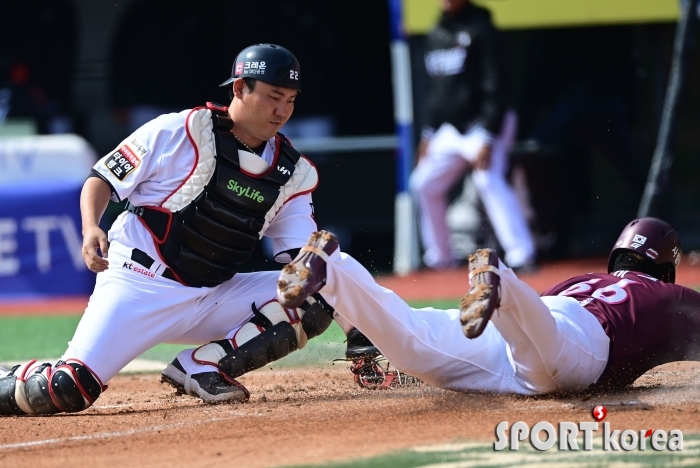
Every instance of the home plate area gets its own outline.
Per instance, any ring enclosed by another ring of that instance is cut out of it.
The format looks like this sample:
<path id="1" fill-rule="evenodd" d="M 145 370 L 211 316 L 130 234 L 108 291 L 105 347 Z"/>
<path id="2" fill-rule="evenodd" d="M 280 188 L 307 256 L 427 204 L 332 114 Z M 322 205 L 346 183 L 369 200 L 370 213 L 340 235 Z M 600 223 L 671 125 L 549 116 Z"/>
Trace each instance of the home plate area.
<path id="1" fill-rule="evenodd" d="M 251 400 L 245 404 L 207 405 L 192 397 L 175 395 L 174 389 L 159 382 L 159 374 L 121 374 L 110 381 L 110 387 L 91 408 L 82 413 L 35 417 L 5 417 L 0 425 L 0 466 L 63 466 L 79 463 L 94 466 L 207 466 L 225 462 L 248 467 L 311 465 L 354 466 L 505 466 L 537 464 L 567 466 L 693 466 L 700 457 L 700 393 L 700 363 L 670 363 L 650 371 L 625 392 L 589 395 L 532 397 L 455 393 L 424 385 L 384 390 L 364 390 L 355 385 L 346 363 L 309 368 L 255 371 L 241 378 L 251 393 Z M 647 441 L 643 450 L 602 451 L 602 429 L 593 433 L 593 449 L 586 452 L 579 436 L 579 451 L 535 450 L 526 439 L 520 442 L 518 450 L 495 451 L 496 427 L 501 422 L 523 421 L 531 427 L 538 422 L 594 422 L 590 411 L 597 405 L 606 405 L 611 430 L 680 430 L 684 434 L 682 451 L 654 451 Z"/>

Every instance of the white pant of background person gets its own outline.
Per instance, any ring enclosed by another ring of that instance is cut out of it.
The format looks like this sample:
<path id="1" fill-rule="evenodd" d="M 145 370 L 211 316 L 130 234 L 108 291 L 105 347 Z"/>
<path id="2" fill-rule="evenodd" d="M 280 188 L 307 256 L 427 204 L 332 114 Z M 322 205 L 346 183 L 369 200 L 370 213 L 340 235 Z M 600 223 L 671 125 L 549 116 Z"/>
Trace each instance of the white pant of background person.
<path id="1" fill-rule="evenodd" d="M 97 274 L 95 289 L 66 352 L 61 359 L 78 359 L 85 364 L 105 383 L 131 361 L 157 344 L 161 343 L 200 344 L 229 337 L 253 317 L 251 303 L 262 304 L 276 297 L 276 283 L 278 272 L 237 273 L 232 279 L 212 288 L 189 287 L 155 274 L 145 274 L 135 271 L 134 267 L 151 272 L 162 271 L 163 265 L 156 261 L 149 270 L 132 261 L 128 253 L 132 250 L 112 241 L 109 252 L 109 269 Z M 213 366 L 198 365 L 192 362 L 190 349 L 187 362 L 181 363 L 190 374 L 216 370 Z M 132 264 L 132 269 L 124 266 Z"/>
<path id="2" fill-rule="evenodd" d="M 449 246 L 449 232 L 446 218 L 448 203 L 448 193 L 472 165 L 480 149 L 488 139 L 488 133 L 482 126 L 474 126 L 463 135 L 454 126 L 446 123 L 437 130 L 431 139 L 425 156 L 421 159 L 410 177 L 409 185 L 412 194 L 417 201 L 420 209 L 421 238 L 425 249 L 424 261 L 429 267 L 440 268 L 448 267 L 455 262 Z M 535 248 L 532 236 L 521 206 L 512 188 L 504 178 L 508 167 L 508 155 L 517 131 L 517 116 L 513 110 L 506 112 L 500 133 L 493 143 L 490 167 L 486 170 L 474 169 L 473 180 L 498 239 L 505 252 L 505 262 L 512 267 L 519 267 L 534 261 Z"/>
<path id="3" fill-rule="evenodd" d="M 327 282 L 320 292 L 335 309 L 341 320 L 351 323 L 370 339 L 393 366 L 434 386 L 457 391 L 488 391 L 501 393 L 540 394 L 562 391 L 580 391 L 596 382 L 605 369 L 609 351 L 609 339 L 597 319 L 572 298 L 560 296 L 539 297 L 537 293 L 501 263 L 499 268 L 501 280 L 501 306 L 494 314 L 482 335 L 475 339 L 467 339 L 461 331 L 458 309 L 442 310 L 431 308 L 413 309 L 392 291 L 378 285 L 368 271 L 349 255 L 336 250 L 327 261 Z M 465 274 L 465 289 L 469 282 Z"/>

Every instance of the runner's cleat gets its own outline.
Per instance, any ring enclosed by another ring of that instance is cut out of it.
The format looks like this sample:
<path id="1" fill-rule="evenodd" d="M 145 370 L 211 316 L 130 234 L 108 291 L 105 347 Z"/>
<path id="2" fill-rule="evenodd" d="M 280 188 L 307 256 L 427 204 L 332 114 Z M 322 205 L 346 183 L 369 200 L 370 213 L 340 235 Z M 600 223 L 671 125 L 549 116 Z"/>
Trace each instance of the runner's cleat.
<path id="1" fill-rule="evenodd" d="M 460 302 L 460 320 L 464 334 L 471 339 L 480 336 L 487 325 L 493 313 L 500 304 L 500 272 L 498 268 L 498 255 L 493 249 L 479 249 L 469 257 L 469 267 L 470 289 Z"/>

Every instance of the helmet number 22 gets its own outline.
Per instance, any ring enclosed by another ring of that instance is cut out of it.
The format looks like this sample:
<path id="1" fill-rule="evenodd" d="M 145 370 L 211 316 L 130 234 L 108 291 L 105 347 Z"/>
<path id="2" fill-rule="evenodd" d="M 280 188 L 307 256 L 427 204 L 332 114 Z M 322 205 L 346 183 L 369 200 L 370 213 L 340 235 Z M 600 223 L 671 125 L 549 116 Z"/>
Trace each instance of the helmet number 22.
<path id="1" fill-rule="evenodd" d="M 290 74 L 289 78 L 294 80 L 298 80 L 298 71 L 292 70 L 290 70 Z"/>
<path id="2" fill-rule="evenodd" d="M 639 284 L 639 282 L 627 279 L 623 279 L 618 282 L 602 288 L 597 289 L 590 294 L 591 297 L 602 301 L 609 304 L 616 304 L 624 302 L 628 298 L 628 294 L 625 288 L 631 284 Z M 575 284 L 558 294 L 560 296 L 572 296 L 577 294 L 586 293 L 593 290 L 593 284 L 597 283 L 600 279 L 591 280 Z"/>

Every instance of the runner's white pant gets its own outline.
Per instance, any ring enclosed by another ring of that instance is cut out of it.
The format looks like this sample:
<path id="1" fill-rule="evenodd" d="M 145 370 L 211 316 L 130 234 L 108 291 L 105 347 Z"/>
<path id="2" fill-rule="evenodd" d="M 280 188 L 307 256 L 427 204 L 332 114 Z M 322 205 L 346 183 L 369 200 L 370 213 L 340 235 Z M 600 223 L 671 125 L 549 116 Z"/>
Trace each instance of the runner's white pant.
<path id="1" fill-rule="evenodd" d="M 395 367 L 432 385 L 447 389 L 465 391 L 490 391 L 503 393 L 538 394 L 560 391 L 580 391 L 597 381 L 606 366 L 609 349 L 609 339 L 597 319 L 570 297 L 541 297 L 510 270 L 501 265 L 501 308 L 497 310 L 481 336 L 472 340 L 466 338 L 461 331 L 458 309 L 438 310 L 433 308 L 413 309 L 392 291 L 378 285 L 364 267 L 347 254 L 335 251 L 327 263 L 327 284 L 319 291 L 343 319 L 353 324 L 373 342 Z M 465 290 L 469 287 L 465 274 Z"/>
<path id="2" fill-rule="evenodd" d="M 109 252 L 109 269 L 97 274 L 96 285 L 85 312 L 62 359 L 74 358 L 82 361 L 105 383 L 131 361 L 155 345 L 163 342 L 189 344 L 202 344 L 230 336 L 253 317 L 251 303 L 262 304 L 276 297 L 276 282 L 279 272 L 238 273 L 230 280 L 214 288 L 187 287 L 158 275 L 150 275 L 144 271 L 156 272 L 161 264 L 156 261 L 149 271 L 132 261 L 127 254 L 131 250 L 112 241 Z M 212 366 L 193 367 L 188 365 L 186 371 L 193 373 L 216 369 Z M 130 264 L 132 269 L 124 266 Z"/>
<path id="3" fill-rule="evenodd" d="M 449 232 L 446 219 L 448 203 L 447 197 L 450 190 L 464 175 L 476 158 L 479 150 L 487 140 L 487 132 L 480 126 L 473 127 L 463 136 L 452 124 L 443 124 L 431 138 L 425 157 L 421 159 L 409 178 L 410 189 L 420 208 L 421 237 L 425 251 L 424 260 L 428 266 L 438 268 L 449 266 L 454 260 L 449 245 Z M 508 166 L 508 154 L 515 137 L 517 126 L 517 116 L 512 110 L 505 114 L 501 132 L 492 147 L 491 164 L 488 170 L 474 170 L 473 179 L 497 237 L 506 254 L 505 262 L 512 267 L 521 266 L 534 260 L 535 252 L 534 242 L 521 206 L 511 186 L 507 183 L 505 176 Z"/>

